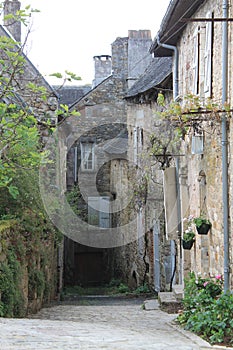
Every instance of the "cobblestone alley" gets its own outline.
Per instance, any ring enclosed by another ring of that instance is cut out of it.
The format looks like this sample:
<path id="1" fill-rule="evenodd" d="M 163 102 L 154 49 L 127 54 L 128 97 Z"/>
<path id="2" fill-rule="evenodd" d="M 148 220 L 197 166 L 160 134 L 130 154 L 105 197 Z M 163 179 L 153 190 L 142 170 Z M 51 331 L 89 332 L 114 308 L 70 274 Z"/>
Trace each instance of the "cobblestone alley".
<path id="1" fill-rule="evenodd" d="M 154 304 L 154 310 L 143 310 L 143 299 L 139 298 L 133 298 L 129 299 L 123 298 L 96 297 L 94 298 L 84 298 L 77 301 L 59 303 L 48 308 L 44 308 L 38 313 L 26 319 L 10 319 L 0 318 L 0 350 L 19 350 L 38 349 L 42 350 L 67 349 L 79 349 L 84 350 L 88 349 L 135 350 L 150 350 L 154 349 L 161 350 L 173 349 L 186 350 L 211 349 L 210 345 L 193 334 L 179 329 L 174 323 L 175 315 L 166 313 L 161 311 L 155 301 Z"/>

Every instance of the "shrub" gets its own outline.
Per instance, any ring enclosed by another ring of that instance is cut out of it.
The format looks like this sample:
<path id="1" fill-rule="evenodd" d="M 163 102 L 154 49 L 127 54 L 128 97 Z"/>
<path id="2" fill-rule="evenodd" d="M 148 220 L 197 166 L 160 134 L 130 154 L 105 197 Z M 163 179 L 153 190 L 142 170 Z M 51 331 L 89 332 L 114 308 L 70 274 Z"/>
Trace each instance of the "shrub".
<path id="1" fill-rule="evenodd" d="M 22 277 L 22 273 L 20 264 L 15 253 L 13 249 L 8 249 L 7 261 L 1 262 L 0 267 L 0 291 L 1 295 L 0 308 L 0 317 L 21 317 L 25 316 L 26 311 L 24 307 L 24 300 L 21 288 L 20 281 Z"/>
<path id="2" fill-rule="evenodd" d="M 199 278 L 197 280 L 193 272 L 189 274 L 189 278 L 185 280 L 185 286 L 183 303 L 184 309 L 177 319 L 180 324 L 184 325 L 185 329 L 191 330 L 211 343 L 223 344 L 229 344 L 233 342 L 232 336 L 233 332 L 233 296 L 230 292 L 223 294 L 222 291 L 222 278 L 219 274 L 215 279 L 207 279 Z"/>

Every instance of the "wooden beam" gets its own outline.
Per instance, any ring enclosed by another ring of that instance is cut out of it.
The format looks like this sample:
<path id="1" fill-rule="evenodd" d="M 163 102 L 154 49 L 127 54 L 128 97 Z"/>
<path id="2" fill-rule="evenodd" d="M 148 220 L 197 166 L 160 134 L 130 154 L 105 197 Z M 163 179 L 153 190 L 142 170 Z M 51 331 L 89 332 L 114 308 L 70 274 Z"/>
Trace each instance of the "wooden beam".
<path id="1" fill-rule="evenodd" d="M 227 22 L 225 21 L 229 22 L 233 22 L 233 18 L 183 18 L 178 21 L 180 22 Z"/>

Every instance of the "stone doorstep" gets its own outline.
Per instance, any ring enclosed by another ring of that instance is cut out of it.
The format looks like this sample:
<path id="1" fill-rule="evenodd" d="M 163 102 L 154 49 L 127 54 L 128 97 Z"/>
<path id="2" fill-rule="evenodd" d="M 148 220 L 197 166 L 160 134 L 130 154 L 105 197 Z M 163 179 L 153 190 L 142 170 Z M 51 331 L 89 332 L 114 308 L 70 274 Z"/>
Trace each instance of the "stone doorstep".
<path id="1" fill-rule="evenodd" d="M 181 300 L 184 298 L 184 285 L 174 285 L 172 289 L 174 294 L 176 298 L 176 299 Z"/>
<path id="2" fill-rule="evenodd" d="M 143 304 L 145 310 L 158 310 L 159 308 L 158 300 L 156 299 L 148 299 L 150 300 L 145 300 Z"/>
<path id="3" fill-rule="evenodd" d="M 174 292 L 159 292 L 158 295 L 158 299 L 160 306 L 161 310 L 170 313 L 178 313 L 182 306 L 181 300 L 178 300 L 175 295 Z"/>

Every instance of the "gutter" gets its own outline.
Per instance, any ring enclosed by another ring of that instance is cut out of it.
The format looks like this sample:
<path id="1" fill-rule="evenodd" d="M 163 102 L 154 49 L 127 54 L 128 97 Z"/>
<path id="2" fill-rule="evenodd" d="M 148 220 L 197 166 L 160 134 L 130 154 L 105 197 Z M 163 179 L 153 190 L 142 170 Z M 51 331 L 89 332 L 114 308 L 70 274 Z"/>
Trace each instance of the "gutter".
<path id="1" fill-rule="evenodd" d="M 228 145 L 227 136 L 227 126 L 226 113 L 224 113 L 222 117 L 221 126 L 222 124 L 222 189 L 223 211 L 223 219 L 224 241 L 224 292 L 226 293 L 229 289 L 229 265 L 230 267 L 229 258 L 229 204 L 228 199 L 229 195 L 228 190 L 228 154 L 227 149 Z M 227 89 L 228 81 L 228 22 L 223 20 L 222 29 L 222 102 L 223 106 L 227 101 L 228 87 Z M 223 19 L 228 18 L 228 10 L 229 6 L 228 4 L 228 0 L 223 0 L 222 5 L 222 9 L 223 13 L 222 15 Z"/>

